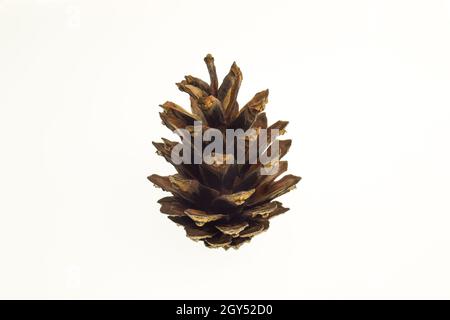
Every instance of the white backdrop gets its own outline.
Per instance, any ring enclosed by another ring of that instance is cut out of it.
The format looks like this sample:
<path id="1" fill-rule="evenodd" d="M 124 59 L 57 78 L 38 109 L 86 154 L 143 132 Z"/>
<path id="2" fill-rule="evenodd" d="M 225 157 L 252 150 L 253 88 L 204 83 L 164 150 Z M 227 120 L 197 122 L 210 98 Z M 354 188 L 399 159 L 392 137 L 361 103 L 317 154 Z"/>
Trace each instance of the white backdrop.
<path id="1" fill-rule="evenodd" d="M 0 0 L 0 195 L 0 298 L 194 298 L 450 298 L 450 202 L 450 125 L 450 1 L 279 1 L 200 1 Z M 280 198 L 291 211 L 273 220 L 270 230 L 237 251 L 210 250 L 186 238 L 183 231 L 160 213 L 156 201 L 165 194 L 145 179 L 150 173 L 168 174 L 175 171 L 155 153 L 150 141 L 174 135 L 160 124 L 157 105 L 168 99 L 188 107 L 188 98 L 173 85 L 186 74 L 208 78 L 202 58 L 209 52 L 214 55 L 221 80 L 235 59 L 244 75 L 239 101 L 243 104 L 258 91 L 269 87 L 268 121 L 289 120 L 288 136 L 294 140 L 288 159 L 291 173 L 304 177 L 296 190 Z"/>

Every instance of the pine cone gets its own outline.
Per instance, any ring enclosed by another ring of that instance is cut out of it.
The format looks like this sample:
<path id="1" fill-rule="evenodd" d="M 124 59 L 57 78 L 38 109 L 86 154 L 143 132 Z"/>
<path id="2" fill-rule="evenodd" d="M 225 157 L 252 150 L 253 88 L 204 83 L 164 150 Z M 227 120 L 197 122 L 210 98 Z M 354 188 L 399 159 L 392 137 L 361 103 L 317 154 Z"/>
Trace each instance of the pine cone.
<path id="1" fill-rule="evenodd" d="M 301 178 L 293 175 L 286 175 L 279 179 L 274 180 L 287 170 L 287 161 L 279 161 L 290 149 L 291 140 L 278 140 L 279 159 L 265 164 L 257 158 L 256 163 L 249 160 L 249 147 L 252 140 L 258 142 L 262 139 L 260 135 L 246 136 L 243 144 L 235 143 L 232 149 L 235 153 L 243 150 L 245 157 L 244 163 L 233 160 L 235 156 L 225 152 L 227 146 L 220 152 L 214 151 L 209 161 L 196 164 L 193 159 L 195 155 L 202 155 L 205 149 L 212 142 L 202 141 L 200 148 L 193 142 L 196 134 L 195 123 L 201 121 L 202 129 L 215 128 L 225 135 L 227 129 L 240 129 L 244 131 L 251 129 L 258 133 L 263 129 L 267 129 L 267 145 L 272 147 L 276 144 L 270 138 L 271 131 L 275 129 L 284 134 L 288 121 L 278 121 L 268 127 L 264 108 L 268 101 L 268 89 L 258 93 L 240 110 L 236 100 L 242 79 L 242 74 L 235 62 L 219 87 L 213 56 L 209 54 L 204 58 L 210 77 L 210 84 L 193 76 L 187 76 L 177 85 L 180 90 L 189 94 L 192 114 L 171 101 L 161 105 L 164 111 L 160 113 L 163 124 L 172 130 L 185 129 L 189 132 L 189 139 L 183 139 L 183 143 L 188 142 L 193 153 L 189 156 L 191 163 L 177 163 L 172 156 L 173 148 L 179 144 L 163 138 L 161 143 L 153 142 L 158 154 L 162 156 L 175 167 L 178 173 L 170 176 L 151 175 L 148 179 L 157 186 L 173 194 L 159 200 L 161 211 L 177 224 L 183 226 L 188 237 L 196 241 L 203 241 L 206 246 L 213 248 L 238 248 L 254 236 L 268 229 L 270 218 L 288 211 L 280 202 L 272 200 L 294 188 Z M 262 150 L 257 142 L 257 150 L 262 154 L 270 152 L 266 149 Z M 263 169 L 272 169 L 271 175 L 263 174 Z"/>

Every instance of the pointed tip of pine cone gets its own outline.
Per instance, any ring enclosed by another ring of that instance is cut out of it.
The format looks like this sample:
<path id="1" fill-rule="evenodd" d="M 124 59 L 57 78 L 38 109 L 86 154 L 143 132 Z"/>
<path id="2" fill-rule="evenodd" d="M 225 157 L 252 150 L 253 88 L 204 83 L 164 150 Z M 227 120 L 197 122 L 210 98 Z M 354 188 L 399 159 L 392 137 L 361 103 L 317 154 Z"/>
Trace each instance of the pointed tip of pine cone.
<path id="1" fill-rule="evenodd" d="M 230 69 L 230 72 L 234 74 L 234 75 L 239 78 L 241 82 L 243 77 L 243 76 L 242 72 L 235 61 L 234 61 Z"/>
<path id="2" fill-rule="evenodd" d="M 295 183 L 296 184 L 302 180 L 302 177 L 298 176 L 292 175 L 294 179 Z"/>
<path id="3" fill-rule="evenodd" d="M 207 61 L 214 61 L 214 57 L 209 53 L 205 56 L 204 60 Z"/>

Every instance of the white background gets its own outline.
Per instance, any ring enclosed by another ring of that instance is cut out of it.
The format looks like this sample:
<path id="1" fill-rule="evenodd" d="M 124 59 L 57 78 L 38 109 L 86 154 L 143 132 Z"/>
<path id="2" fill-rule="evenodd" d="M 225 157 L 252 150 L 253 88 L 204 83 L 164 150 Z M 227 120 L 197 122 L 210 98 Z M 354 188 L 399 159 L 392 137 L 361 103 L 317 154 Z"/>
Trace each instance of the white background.
<path id="1" fill-rule="evenodd" d="M 0 298 L 297 298 L 450 298 L 450 149 L 450 1 L 193 1 L 0 0 Z M 210 250 L 186 238 L 183 231 L 160 213 L 156 201 L 166 194 L 145 179 L 150 173 L 169 174 L 175 172 L 155 151 L 150 141 L 175 136 L 160 123 L 157 104 L 170 100 L 188 107 L 188 98 L 174 86 L 186 73 L 207 78 L 203 57 L 209 52 L 215 56 L 220 80 L 235 59 L 244 75 L 239 101 L 244 104 L 255 92 L 270 87 L 270 99 L 267 109 L 270 122 L 280 119 L 289 120 L 288 137 L 295 139 L 289 155 L 290 172 L 304 177 L 296 190 L 280 198 L 291 211 L 273 220 L 270 230 L 237 251 Z"/>

